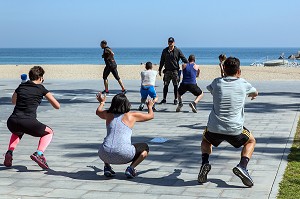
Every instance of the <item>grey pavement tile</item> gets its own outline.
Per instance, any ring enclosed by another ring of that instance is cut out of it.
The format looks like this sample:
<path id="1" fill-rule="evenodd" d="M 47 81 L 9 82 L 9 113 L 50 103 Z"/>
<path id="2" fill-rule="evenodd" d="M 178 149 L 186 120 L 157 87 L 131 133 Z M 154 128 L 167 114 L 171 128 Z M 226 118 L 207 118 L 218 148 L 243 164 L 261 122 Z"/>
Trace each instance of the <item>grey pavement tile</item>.
<path id="1" fill-rule="evenodd" d="M 40 196 L 40 197 L 45 195 L 50 192 L 54 190 L 50 188 L 33 187 L 29 187 L 25 186 L 23 187 L 21 187 L 14 191 L 9 194 L 15 195 L 22 196 L 24 195 L 25 196 Z"/>
<path id="2" fill-rule="evenodd" d="M 44 197 L 53 197 L 70 198 L 81 198 L 86 192 L 87 194 L 87 190 L 82 190 L 72 189 L 70 192 L 70 189 L 55 189 L 51 191 L 44 195 Z"/>
<path id="3" fill-rule="evenodd" d="M 54 90 L 57 95 L 58 100 L 62 102 L 62 109 L 57 111 L 52 109 L 49 104 L 42 102 L 42 106 L 38 110 L 38 119 L 50 126 L 55 130 L 55 135 L 45 154 L 51 170 L 43 172 L 29 157 L 36 149 L 38 139 L 25 135 L 14 153 L 14 168 L 6 169 L 0 164 L 0 197 L 18 198 L 42 198 L 66 198 L 63 196 L 86 198 L 192 198 L 248 198 L 252 196 L 258 198 L 266 198 L 270 192 L 287 142 L 297 114 L 297 108 L 292 108 L 287 104 L 291 104 L 299 109 L 299 103 L 297 98 L 286 95 L 275 96 L 277 92 L 284 91 L 299 94 L 300 82 L 253 82 L 262 94 L 254 101 L 246 100 L 246 117 L 245 126 L 249 128 L 258 141 L 248 168 L 255 182 L 254 188 L 245 188 L 240 179 L 232 173 L 232 169 L 240 160 L 240 149 L 236 150 L 227 143 L 223 143 L 217 148 L 213 148 L 213 153 L 210 157 L 212 168 L 208 176 L 208 183 L 198 184 L 197 177 L 201 163 L 201 156 L 200 145 L 203 131 L 206 125 L 211 105 L 212 96 L 207 92 L 198 106 L 199 114 L 192 114 L 187 103 L 193 99 L 193 95 L 188 94 L 184 96 L 184 112 L 175 114 L 176 106 L 169 104 L 156 106 L 161 111 L 155 113 L 155 119 L 145 123 L 139 123 L 134 127 L 133 136 L 133 142 L 148 142 L 150 147 L 150 153 L 147 159 L 138 166 L 139 177 L 128 181 L 123 174 L 127 165 L 112 165 L 118 175 L 113 179 L 106 179 L 103 175 L 103 164 L 97 154 L 99 146 L 106 134 L 105 123 L 94 114 L 97 104 L 95 99 L 90 99 L 99 88 L 99 81 L 65 81 L 51 80 L 51 84 L 47 85 L 48 90 Z M 0 127 L 1 137 L 0 146 L 7 146 L 10 135 L 6 126 L 6 121 L 13 109 L 12 105 L 1 104 Z M 139 99 L 139 81 L 125 81 L 125 85 L 133 91 L 126 94 L 133 103 L 133 108 L 138 108 Z M 8 90 L 0 93 L 0 100 L 14 89 L 12 85 L 19 84 L 14 80 L 6 80 L 2 82 Z M 170 139 L 166 143 L 160 144 L 149 143 L 153 137 L 164 137 Z M 159 80 L 157 86 L 158 96 L 162 97 L 162 84 Z M 82 102 L 71 101 L 73 91 Z M 36 192 L 32 190 L 40 180 L 42 186 Z M 112 88 L 119 89 L 116 81 L 110 81 Z M 200 81 L 200 86 L 205 87 L 210 81 Z M 172 96 L 168 95 L 167 102 L 173 102 Z M 93 91 L 84 92 L 87 87 Z M 28 178 L 28 185 L 22 186 Z M 107 100 L 111 100 L 113 95 L 109 95 Z M 77 194 L 74 190 L 78 190 Z"/>

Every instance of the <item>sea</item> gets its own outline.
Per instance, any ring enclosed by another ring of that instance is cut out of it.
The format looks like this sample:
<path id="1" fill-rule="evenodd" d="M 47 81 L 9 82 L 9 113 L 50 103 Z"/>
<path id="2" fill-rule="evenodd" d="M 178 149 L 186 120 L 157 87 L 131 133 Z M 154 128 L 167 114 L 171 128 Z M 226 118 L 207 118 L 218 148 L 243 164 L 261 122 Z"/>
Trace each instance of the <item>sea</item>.
<path id="1" fill-rule="evenodd" d="M 0 65 L 24 65 L 31 64 L 35 65 L 52 64 L 105 64 L 101 57 L 102 53 L 102 48 L 0 48 Z M 219 54 L 226 54 L 227 57 L 232 56 L 239 58 L 243 66 L 251 65 L 253 63 L 261 63 L 267 60 L 278 59 L 282 54 L 286 59 L 291 55 L 296 55 L 300 50 L 300 48 L 204 48 L 198 47 L 200 48 L 180 48 L 187 58 L 190 54 L 195 54 L 197 64 L 208 65 L 215 65 L 219 63 L 218 58 Z M 118 65 L 138 65 L 150 61 L 154 64 L 159 64 L 161 53 L 164 48 L 112 48 L 115 54 L 115 58 Z"/>

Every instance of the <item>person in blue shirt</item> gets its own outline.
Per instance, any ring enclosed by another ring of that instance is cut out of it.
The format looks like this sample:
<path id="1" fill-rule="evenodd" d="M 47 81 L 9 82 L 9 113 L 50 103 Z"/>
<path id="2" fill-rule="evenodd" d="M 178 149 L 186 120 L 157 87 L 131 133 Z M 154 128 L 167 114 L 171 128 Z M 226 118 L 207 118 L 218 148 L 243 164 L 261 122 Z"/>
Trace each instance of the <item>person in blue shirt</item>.
<path id="1" fill-rule="evenodd" d="M 212 146 L 218 147 L 221 142 L 226 141 L 236 148 L 243 146 L 240 162 L 237 166 L 233 168 L 233 173 L 239 177 L 245 186 L 252 187 L 254 183 L 247 169 L 247 165 L 253 153 L 256 142 L 255 138 L 249 130 L 244 127 L 244 108 L 246 96 L 251 97 L 251 100 L 255 99 L 258 94 L 257 90 L 249 83 L 241 77 L 240 62 L 238 58 L 230 57 L 224 61 L 224 70 L 225 78 L 220 77 L 215 79 L 207 88 L 211 93 L 213 97 L 213 106 L 208 121 L 207 126 L 203 134 L 203 137 L 201 145 L 202 155 L 202 165 L 198 177 L 198 183 L 205 183 L 207 180 L 207 175 L 211 169 L 211 165 L 209 163 L 209 156 L 212 152 Z"/>
<path id="2" fill-rule="evenodd" d="M 182 69 L 183 77 L 182 81 L 178 90 L 178 99 L 179 103 L 177 109 L 176 107 L 176 112 L 180 112 L 181 109 L 183 105 L 182 100 L 182 95 L 188 91 L 192 93 L 196 97 L 194 101 L 190 103 L 189 104 L 189 105 L 194 113 L 197 113 L 196 105 L 203 97 L 203 91 L 198 87 L 196 78 L 199 76 L 200 72 L 200 68 L 195 62 L 195 57 L 194 55 L 190 55 L 188 59 L 189 63 L 185 64 L 182 65 Z"/>

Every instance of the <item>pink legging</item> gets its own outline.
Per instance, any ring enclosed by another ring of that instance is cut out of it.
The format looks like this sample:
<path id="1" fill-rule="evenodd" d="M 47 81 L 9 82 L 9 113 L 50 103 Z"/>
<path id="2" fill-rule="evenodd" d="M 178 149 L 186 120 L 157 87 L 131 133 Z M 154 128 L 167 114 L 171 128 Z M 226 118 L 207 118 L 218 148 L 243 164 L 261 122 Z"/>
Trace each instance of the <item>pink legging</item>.
<path id="1" fill-rule="evenodd" d="M 40 138 L 39 144 L 37 150 L 44 152 L 51 141 L 53 136 L 53 132 L 51 128 L 47 127 L 46 126 L 45 132 L 49 133 L 48 134 Z M 8 150 L 9 150 L 13 151 L 16 147 L 20 140 L 19 136 L 12 134 L 11 136 L 9 145 Z"/>

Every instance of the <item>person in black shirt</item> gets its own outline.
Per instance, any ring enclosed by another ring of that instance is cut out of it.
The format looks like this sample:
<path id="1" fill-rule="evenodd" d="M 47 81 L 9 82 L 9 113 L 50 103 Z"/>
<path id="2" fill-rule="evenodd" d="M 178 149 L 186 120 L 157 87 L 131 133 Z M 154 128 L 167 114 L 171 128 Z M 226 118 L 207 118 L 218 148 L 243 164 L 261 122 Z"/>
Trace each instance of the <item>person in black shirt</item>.
<path id="1" fill-rule="evenodd" d="M 166 99 L 168 91 L 169 84 L 171 79 L 174 87 L 174 105 L 177 105 L 178 101 L 177 100 L 177 93 L 179 80 L 179 76 L 178 73 L 180 68 L 179 65 L 179 61 L 182 60 L 182 62 L 187 63 L 189 63 L 188 62 L 181 50 L 176 47 L 175 45 L 175 41 L 173 37 L 168 38 L 168 47 L 163 50 L 162 52 L 159 69 L 159 74 L 161 77 L 162 67 L 166 68 L 163 71 L 164 75 L 163 79 L 164 83 L 163 94 L 163 100 L 159 103 L 161 104 L 166 103 Z"/>
<path id="2" fill-rule="evenodd" d="M 103 77 L 105 89 L 102 93 L 109 93 L 108 86 L 108 79 L 107 79 L 110 73 L 112 73 L 114 77 L 118 82 L 121 87 L 123 93 L 125 94 L 127 91 L 124 86 L 118 74 L 116 60 L 115 62 L 113 50 L 107 46 L 107 42 L 104 40 L 102 40 L 100 45 L 103 50 L 103 53 L 102 57 L 104 60 L 106 65 L 103 72 Z"/>
<path id="3" fill-rule="evenodd" d="M 29 81 L 20 84 L 13 94 L 12 98 L 12 102 L 15 106 L 14 111 L 8 119 L 7 124 L 8 129 L 10 130 L 12 134 L 10 140 L 9 146 L 5 156 L 4 165 L 7 167 L 11 167 L 13 158 L 13 152 L 23 135 L 26 134 L 36 137 L 40 137 L 39 145 L 36 152 L 31 155 L 30 158 L 37 163 L 40 167 L 44 169 L 48 169 L 49 167 L 43 154 L 45 150 L 50 143 L 52 139 L 53 135 L 53 131 L 51 128 L 40 122 L 36 119 L 37 115 L 36 113 L 37 109 L 41 102 L 44 96 L 51 104 L 55 109 L 60 109 L 60 104 L 54 97 L 42 84 L 44 80 L 43 76 L 44 72 L 43 68 L 39 66 L 35 66 L 29 70 Z"/>

